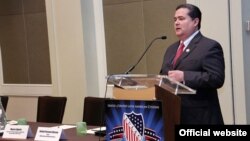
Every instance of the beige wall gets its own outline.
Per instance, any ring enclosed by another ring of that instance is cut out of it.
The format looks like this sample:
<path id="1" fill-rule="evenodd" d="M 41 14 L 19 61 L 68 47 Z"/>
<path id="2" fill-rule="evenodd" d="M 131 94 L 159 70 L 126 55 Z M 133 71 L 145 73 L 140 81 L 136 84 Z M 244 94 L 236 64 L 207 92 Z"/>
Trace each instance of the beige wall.
<path id="1" fill-rule="evenodd" d="M 85 82 L 85 70 L 83 46 L 83 37 L 82 20 L 81 13 L 80 0 L 69 1 L 67 0 L 61 0 L 59 1 L 53 1 L 53 12 L 52 19 L 55 21 L 52 21 L 54 26 L 50 30 L 53 28 L 55 32 L 54 33 L 54 40 L 55 42 L 54 47 L 55 48 L 51 47 L 51 58 L 53 58 L 53 64 L 52 73 L 53 71 L 52 82 L 53 86 L 58 86 L 53 88 L 53 94 L 64 96 L 68 97 L 65 114 L 63 122 L 66 123 L 74 123 L 78 121 L 82 120 L 83 102 L 86 87 Z"/>
<path id="2" fill-rule="evenodd" d="M 37 102 L 37 98 L 35 97 L 19 97 L 10 96 L 9 99 L 6 111 L 7 115 L 7 119 L 12 120 L 16 120 L 20 118 L 24 118 L 28 120 L 26 121 L 36 121 Z"/>

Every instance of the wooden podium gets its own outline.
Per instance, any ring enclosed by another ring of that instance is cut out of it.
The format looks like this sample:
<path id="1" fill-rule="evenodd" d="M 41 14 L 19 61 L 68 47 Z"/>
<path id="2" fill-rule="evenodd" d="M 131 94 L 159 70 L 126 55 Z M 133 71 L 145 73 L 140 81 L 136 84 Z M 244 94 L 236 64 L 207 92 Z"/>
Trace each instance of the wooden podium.
<path id="1" fill-rule="evenodd" d="M 155 75 L 133 74 L 119 74 L 117 75 L 112 75 L 107 77 L 109 84 L 114 84 L 113 95 L 113 99 L 130 100 L 158 100 L 162 101 L 164 126 L 165 127 L 164 136 L 167 141 L 175 141 L 175 125 L 180 123 L 180 119 L 181 101 L 180 97 L 177 96 L 177 94 L 196 94 L 195 90 L 192 89 L 178 82 L 172 80 L 165 75 Z"/>

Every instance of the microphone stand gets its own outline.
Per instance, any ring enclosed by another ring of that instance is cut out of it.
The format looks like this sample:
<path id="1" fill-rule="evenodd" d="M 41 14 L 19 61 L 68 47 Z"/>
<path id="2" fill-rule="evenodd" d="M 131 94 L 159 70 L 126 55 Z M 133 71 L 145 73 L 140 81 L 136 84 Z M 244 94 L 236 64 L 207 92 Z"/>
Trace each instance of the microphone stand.
<path id="1" fill-rule="evenodd" d="M 132 70 L 136 69 L 135 68 L 141 60 L 148 50 L 152 45 L 156 39 L 157 40 L 160 39 L 164 40 L 168 37 L 164 36 L 159 37 L 155 38 L 150 42 L 150 43 L 139 59 L 136 63 L 127 70 L 124 74 L 129 74 Z"/>

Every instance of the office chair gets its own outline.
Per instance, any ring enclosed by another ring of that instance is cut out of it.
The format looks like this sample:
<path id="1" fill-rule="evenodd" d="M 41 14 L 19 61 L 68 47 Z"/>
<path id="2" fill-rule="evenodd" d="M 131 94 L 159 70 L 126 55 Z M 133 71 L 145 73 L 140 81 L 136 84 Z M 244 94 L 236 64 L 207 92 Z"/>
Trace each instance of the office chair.
<path id="1" fill-rule="evenodd" d="M 84 98 L 84 106 L 83 117 L 83 121 L 87 123 L 87 125 L 99 126 L 103 126 L 105 125 L 104 116 L 104 110 L 105 100 L 109 99 L 110 98 L 93 97 L 89 96 Z"/>
<path id="2" fill-rule="evenodd" d="M 37 122 L 57 123 L 62 123 L 63 118 L 66 105 L 67 99 L 66 97 L 62 97 L 44 96 L 39 96 L 38 98 L 37 115 Z"/>
<path id="3" fill-rule="evenodd" d="M 5 111 L 6 111 L 8 103 L 9 97 L 7 96 L 0 96 L 2 104 L 3 107 Z"/>

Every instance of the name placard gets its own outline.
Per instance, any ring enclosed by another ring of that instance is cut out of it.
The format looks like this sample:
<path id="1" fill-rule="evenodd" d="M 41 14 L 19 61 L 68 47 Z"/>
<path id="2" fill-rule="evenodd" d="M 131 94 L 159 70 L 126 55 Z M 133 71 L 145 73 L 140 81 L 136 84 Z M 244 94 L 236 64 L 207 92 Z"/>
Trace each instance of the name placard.
<path id="1" fill-rule="evenodd" d="M 66 139 L 66 137 L 62 129 L 63 128 L 59 128 L 43 127 L 38 127 L 35 138 L 35 140 L 44 141 L 59 141 L 61 139 Z"/>
<path id="2" fill-rule="evenodd" d="M 4 131 L 2 138 L 6 138 L 19 139 L 26 139 L 28 137 L 33 137 L 33 135 L 31 129 L 30 130 L 29 125 L 13 125 L 7 124 Z"/>

